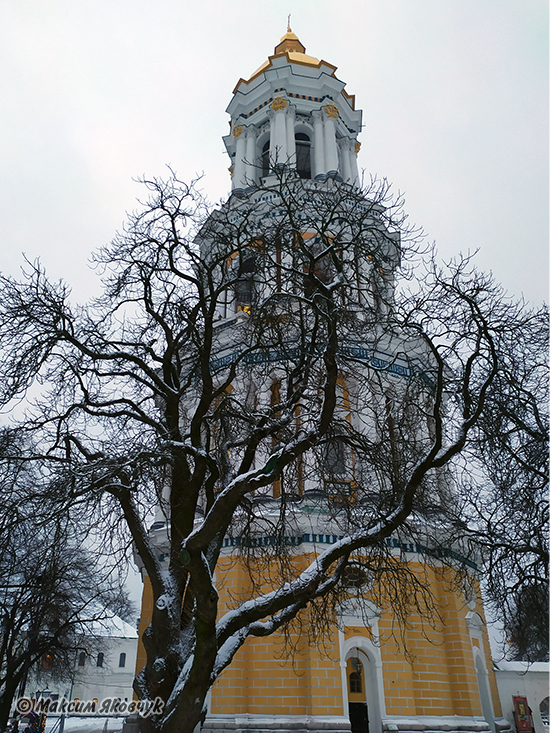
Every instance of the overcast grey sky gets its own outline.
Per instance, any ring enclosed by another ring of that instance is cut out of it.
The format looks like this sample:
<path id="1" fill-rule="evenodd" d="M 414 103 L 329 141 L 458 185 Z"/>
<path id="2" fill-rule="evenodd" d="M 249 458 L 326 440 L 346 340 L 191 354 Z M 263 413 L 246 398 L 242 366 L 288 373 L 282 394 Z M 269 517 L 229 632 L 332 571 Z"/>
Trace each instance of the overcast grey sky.
<path id="1" fill-rule="evenodd" d="M 548 7 L 544 0 L 300 0 L 273 1 L 105 0 L 0 0 L 0 211 L 1 233 L 0 268 L 16 274 L 23 251 L 31 258 L 40 256 L 52 277 L 64 277 L 72 283 L 76 299 L 88 297 L 97 287 L 85 264 L 92 250 L 109 241 L 140 193 L 134 177 L 164 175 L 169 163 L 184 180 L 204 171 L 203 188 L 214 201 L 229 191 L 228 160 L 220 137 L 228 131 L 226 108 L 238 78 L 247 77 L 269 56 L 286 29 L 287 13 L 292 13 L 291 25 L 310 54 L 334 64 L 364 114 L 359 164 L 367 173 L 387 177 L 405 196 L 410 219 L 423 227 L 444 258 L 480 247 L 479 267 L 491 270 L 510 292 L 537 303 L 548 298 Z"/>

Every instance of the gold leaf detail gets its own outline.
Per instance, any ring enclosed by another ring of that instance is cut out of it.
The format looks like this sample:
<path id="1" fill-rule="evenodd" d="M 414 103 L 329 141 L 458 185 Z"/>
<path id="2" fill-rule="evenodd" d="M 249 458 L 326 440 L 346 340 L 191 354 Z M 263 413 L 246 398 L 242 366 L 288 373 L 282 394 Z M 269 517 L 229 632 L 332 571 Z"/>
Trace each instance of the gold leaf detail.
<path id="1" fill-rule="evenodd" d="M 361 142 L 356 141 L 355 144 L 355 152 L 356 154 L 360 151 L 361 147 Z"/>
<path id="2" fill-rule="evenodd" d="M 287 100 L 286 100 L 280 96 L 277 96 L 273 101 L 271 104 L 271 108 L 276 111 L 284 109 L 287 105 L 288 104 Z"/>
<path id="3" fill-rule="evenodd" d="M 235 125 L 233 128 L 232 132 L 235 139 L 239 137 L 241 135 L 243 127 L 239 125 Z"/>
<path id="4" fill-rule="evenodd" d="M 334 103 L 327 104 L 324 108 L 329 118 L 337 118 L 339 117 L 339 113 L 338 108 Z"/>

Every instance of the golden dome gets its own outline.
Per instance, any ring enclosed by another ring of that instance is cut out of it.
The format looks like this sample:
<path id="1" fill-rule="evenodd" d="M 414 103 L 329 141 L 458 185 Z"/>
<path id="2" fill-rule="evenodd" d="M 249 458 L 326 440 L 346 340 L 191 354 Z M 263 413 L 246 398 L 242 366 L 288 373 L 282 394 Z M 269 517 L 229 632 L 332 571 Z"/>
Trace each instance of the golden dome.
<path id="1" fill-rule="evenodd" d="M 316 58 L 305 54 L 305 47 L 300 41 L 296 34 L 288 27 L 287 31 L 281 38 L 280 43 L 274 48 L 274 54 L 257 69 L 245 83 L 249 82 L 272 65 L 272 61 L 274 58 L 286 55 L 288 60 L 293 63 L 303 64 L 319 68 L 321 63 L 325 63 L 334 70 L 337 68 L 326 62 L 322 62 Z M 240 83 L 246 80 L 241 79 L 234 90 L 236 90 Z"/>

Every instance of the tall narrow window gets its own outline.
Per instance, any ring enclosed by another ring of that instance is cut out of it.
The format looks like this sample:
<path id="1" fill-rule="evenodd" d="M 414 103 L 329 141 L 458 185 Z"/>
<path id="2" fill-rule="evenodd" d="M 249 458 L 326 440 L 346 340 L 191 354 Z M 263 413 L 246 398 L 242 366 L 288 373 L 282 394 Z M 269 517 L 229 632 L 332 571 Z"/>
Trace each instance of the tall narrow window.
<path id="1" fill-rule="evenodd" d="M 254 275 L 256 267 L 256 254 L 247 250 L 240 254 L 241 259 L 238 272 L 239 278 L 235 288 L 237 304 L 238 309 L 243 310 L 250 307 L 252 305 L 254 293 Z"/>
<path id="2" fill-rule="evenodd" d="M 270 147 L 270 143 L 269 138 L 262 148 L 261 162 L 262 164 L 262 176 L 265 177 L 269 175 L 270 167 L 269 153 Z"/>
<path id="3" fill-rule="evenodd" d="M 119 667 L 125 667 L 126 659 L 126 653 L 122 652 L 119 657 Z"/>
<path id="4" fill-rule="evenodd" d="M 353 671 L 349 676 L 349 689 L 351 693 L 362 693 L 362 682 L 361 675 L 357 671 Z"/>
<path id="5" fill-rule="evenodd" d="M 296 150 L 296 163 L 297 171 L 300 177 L 306 179 L 311 179 L 311 142 L 309 136 L 304 133 L 299 132 L 295 134 Z"/>
<path id="6" fill-rule="evenodd" d="M 104 654 L 101 652 L 99 653 L 98 653 L 96 666 L 99 667 L 103 667 L 104 658 Z"/>
<path id="7" fill-rule="evenodd" d="M 271 384 L 270 391 L 271 391 L 270 400 L 274 418 L 276 419 L 280 416 L 281 384 L 280 380 L 276 380 Z M 282 473 L 273 483 L 273 494 L 274 498 L 280 498 L 282 491 Z M 272 437 L 272 443 L 273 451 L 275 451 L 280 441 L 275 433 Z"/>
<path id="8" fill-rule="evenodd" d="M 85 661 L 86 655 L 84 651 L 83 651 L 79 653 L 78 660 L 78 666 L 80 667 L 84 667 L 85 665 Z"/>
<path id="9" fill-rule="evenodd" d="M 279 292 L 282 286 L 281 269 L 282 258 L 281 245 L 281 241 L 278 237 L 275 244 L 276 262 L 276 287 Z"/>
<path id="10" fill-rule="evenodd" d="M 389 438 L 392 471 L 391 472 L 392 482 L 396 488 L 400 479 L 400 466 L 397 435 L 394 413 L 394 401 L 390 395 L 386 393 L 385 398 L 385 403 L 386 421 L 388 430 Z"/>
<path id="11" fill-rule="evenodd" d="M 333 439 L 326 445 L 325 460 L 325 469 L 329 476 L 340 476 L 346 473 L 346 460 L 345 449 L 343 443 L 337 439 Z"/>

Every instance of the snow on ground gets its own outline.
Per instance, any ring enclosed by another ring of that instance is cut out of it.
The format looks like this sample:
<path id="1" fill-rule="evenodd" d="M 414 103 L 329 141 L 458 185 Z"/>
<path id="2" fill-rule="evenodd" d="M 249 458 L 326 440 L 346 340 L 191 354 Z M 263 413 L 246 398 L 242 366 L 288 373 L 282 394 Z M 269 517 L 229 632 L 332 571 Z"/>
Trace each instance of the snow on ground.
<path id="1" fill-rule="evenodd" d="M 109 717 L 92 716 L 86 717 L 66 717 L 64 723 L 64 733 L 120 733 L 125 719 L 125 716 Z M 50 733 L 55 727 L 55 733 L 59 730 L 59 717 L 55 716 L 48 716 L 46 724 L 46 733 Z"/>

